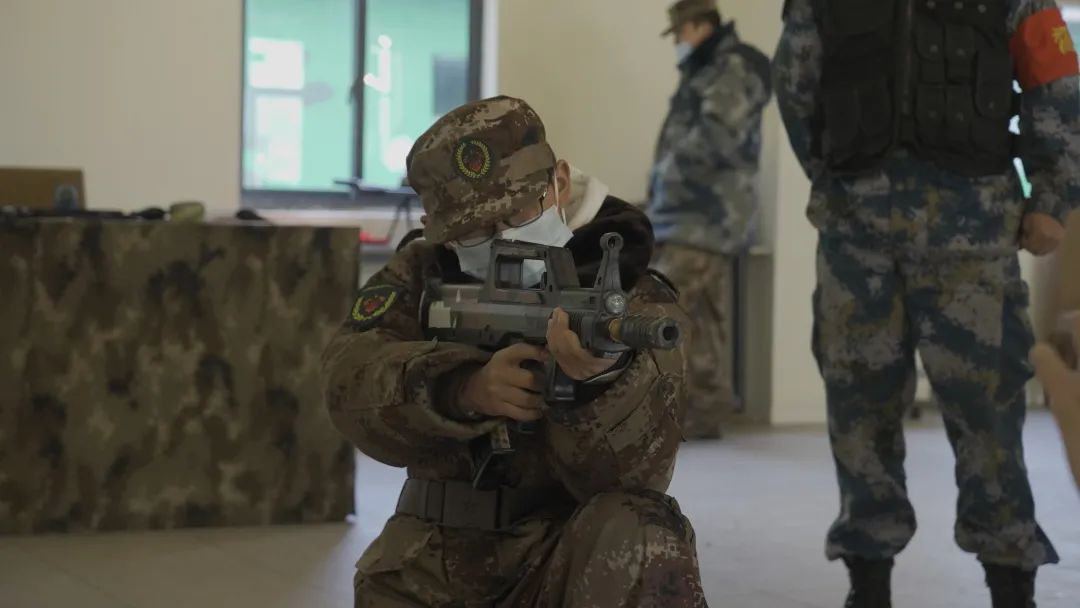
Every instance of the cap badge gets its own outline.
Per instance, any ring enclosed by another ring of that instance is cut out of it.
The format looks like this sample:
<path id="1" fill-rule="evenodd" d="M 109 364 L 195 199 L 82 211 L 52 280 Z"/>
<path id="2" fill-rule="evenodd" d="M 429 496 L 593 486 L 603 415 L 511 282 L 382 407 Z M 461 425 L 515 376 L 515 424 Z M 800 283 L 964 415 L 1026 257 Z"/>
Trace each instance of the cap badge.
<path id="1" fill-rule="evenodd" d="M 464 177 L 471 180 L 479 180 L 485 178 L 491 173 L 493 162 L 489 147 L 483 142 L 476 140 L 468 139 L 460 142 L 457 146 L 454 157 L 457 171 Z"/>

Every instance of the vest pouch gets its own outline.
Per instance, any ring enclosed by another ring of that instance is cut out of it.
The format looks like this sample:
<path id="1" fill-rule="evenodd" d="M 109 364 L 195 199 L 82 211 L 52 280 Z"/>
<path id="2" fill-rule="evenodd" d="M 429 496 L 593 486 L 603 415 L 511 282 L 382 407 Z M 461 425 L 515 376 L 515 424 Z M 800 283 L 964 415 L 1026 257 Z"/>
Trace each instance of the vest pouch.
<path id="1" fill-rule="evenodd" d="M 1013 87 L 1012 60 L 1008 53 L 993 51 L 981 51 L 978 58 L 975 103 L 978 113 L 986 118 L 1001 119 L 1008 118 L 1012 113 L 1014 91 Z"/>
<path id="2" fill-rule="evenodd" d="M 867 34 L 885 28 L 895 19 L 895 0 L 828 0 L 826 22 L 833 33 L 848 36 Z"/>
<path id="3" fill-rule="evenodd" d="M 928 20 L 919 20 L 915 26 L 916 48 L 920 58 L 920 82 L 928 84 L 944 84 L 946 80 L 945 45 L 944 29 L 942 25 Z"/>
<path id="4" fill-rule="evenodd" d="M 942 17 L 951 21 L 958 21 L 971 24 L 988 32 L 1001 28 L 1009 10 L 1006 6 L 1011 3 L 994 0 L 967 0 L 963 2 L 956 0 L 938 0 L 940 4 L 945 5 L 945 10 L 940 13 Z"/>
<path id="5" fill-rule="evenodd" d="M 946 103 L 945 86 L 925 85 L 920 85 L 917 91 L 916 100 L 916 119 L 919 142 L 925 145 L 937 146 L 943 142 L 943 129 L 945 121 Z"/>
<path id="6" fill-rule="evenodd" d="M 1013 89 L 1013 65 L 1011 56 L 1007 51 L 996 49 L 981 49 L 978 56 L 976 85 L 974 102 L 977 114 L 972 133 L 973 144 L 978 152 L 986 157 L 989 163 L 996 163 L 1007 168 L 1012 156 L 1014 136 L 1009 129 L 1009 120 L 1016 112 L 1016 102 L 1019 97 Z"/>
<path id="7" fill-rule="evenodd" d="M 981 116 L 993 119 L 1002 119 L 1009 118 L 1011 114 L 1013 93 L 1007 85 L 991 83 L 977 85 L 975 101 L 977 110 Z"/>
<path id="8" fill-rule="evenodd" d="M 983 122 L 972 129 L 972 140 L 977 152 L 990 158 L 1010 158 L 1012 153 L 1013 135 L 1010 131 L 996 124 L 987 124 Z"/>
<path id="9" fill-rule="evenodd" d="M 976 49 L 975 31 L 973 27 L 951 24 L 946 26 L 946 52 L 948 81 L 955 83 L 966 83 L 971 82 L 975 79 L 974 68 Z"/>
<path id="10" fill-rule="evenodd" d="M 946 135 L 948 148 L 958 152 L 962 152 L 971 148 L 971 142 L 972 123 L 974 116 L 972 87 L 964 85 L 955 85 L 946 87 Z"/>

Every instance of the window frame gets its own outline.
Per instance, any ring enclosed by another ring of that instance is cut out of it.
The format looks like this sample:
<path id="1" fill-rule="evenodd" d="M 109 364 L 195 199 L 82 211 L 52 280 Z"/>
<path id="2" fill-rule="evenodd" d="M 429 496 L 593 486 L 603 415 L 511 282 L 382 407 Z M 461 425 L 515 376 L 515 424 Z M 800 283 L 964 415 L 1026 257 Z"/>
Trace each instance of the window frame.
<path id="1" fill-rule="evenodd" d="M 240 94 L 241 129 L 239 135 L 240 174 L 239 179 L 242 205 L 249 208 L 273 210 L 348 209 L 397 206 L 405 199 L 416 195 L 409 189 L 351 188 L 341 190 L 279 189 L 247 188 L 244 177 L 245 131 L 248 119 L 245 103 L 248 81 L 247 59 L 248 31 L 247 24 L 248 0 L 241 2 L 241 71 Z M 353 0 L 356 12 L 356 71 L 353 82 L 354 132 L 354 160 L 352 176 L 342 176 L 342 179 L 361 177 L 364 159 L 363 150 L 365 91 L 363 79 L 367 53 L 367 16 L 368 0 Z M 480 99 L 482 83 L 484 26 L 484 0 L 469 0 L 469 44 L 467 102 Z"/>

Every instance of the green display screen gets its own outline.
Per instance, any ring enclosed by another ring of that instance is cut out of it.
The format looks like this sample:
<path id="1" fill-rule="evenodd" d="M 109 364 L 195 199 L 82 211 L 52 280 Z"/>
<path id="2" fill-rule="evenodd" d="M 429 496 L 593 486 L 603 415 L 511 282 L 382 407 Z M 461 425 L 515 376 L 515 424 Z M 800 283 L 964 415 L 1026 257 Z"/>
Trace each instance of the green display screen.
<path id="1" fill-rule="evenodd" d="M 244 189 L 323 191 L 339 190 L 333 180 L 360 177 L 372 186 L 399 187 L 405 174 L 405 158 L 414 141 L 442 114 L 468 100 L 471 3 L 465 0 L 272 0 L 246 0 L 243 166 Z M 354 87 L 363 89 L 361 141 L 357 142 L 357 111 Z M 364 32 L 359 32 L 358 6 L 365 6 Z M 364 67 L 357 69 L 358 44 L 364 44 Z M 357 152 L 362 150 L 362 175 L 355 176 Z"/>

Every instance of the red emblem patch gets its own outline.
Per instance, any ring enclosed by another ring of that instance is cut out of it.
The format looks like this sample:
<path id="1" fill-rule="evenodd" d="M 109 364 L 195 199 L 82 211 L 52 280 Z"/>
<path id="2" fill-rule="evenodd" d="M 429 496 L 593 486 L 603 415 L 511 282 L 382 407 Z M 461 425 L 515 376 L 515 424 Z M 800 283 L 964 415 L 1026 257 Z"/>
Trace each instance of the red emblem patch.
<path id="1" fill-rule="evenodd" d="M 351 322 L 358 330 L 365 331 L 377 325 L 382 317 L 392 308 L 399 299 L 400 289 L 390 286 L 376 286 L 364 288 L 360 294 L 352 309 Z"/>
<path id="2" fill-rule="evenodd" d="M 1017 72 L 1017 79 L 1025 91 L 1080 73 L 1080 66 L 1070 33 L 1059 8 L 1047 8 L 1031 15 L 1022 22 L 1010 41 L 1010 49 L 1014 58 Z"/>

